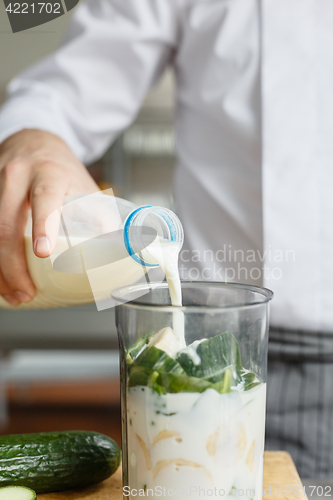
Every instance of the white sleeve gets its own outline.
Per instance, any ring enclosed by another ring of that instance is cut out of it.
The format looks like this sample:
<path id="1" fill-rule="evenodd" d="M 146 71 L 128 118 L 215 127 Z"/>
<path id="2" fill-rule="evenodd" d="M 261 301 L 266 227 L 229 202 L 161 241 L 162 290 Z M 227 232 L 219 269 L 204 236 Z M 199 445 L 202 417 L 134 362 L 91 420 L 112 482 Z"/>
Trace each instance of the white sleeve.
<path id="1" fill-rule="evenodd" d="M 169 0 L 90 0 L 77 8 L 73 17 L 65 42 L 57 52 L 15 78 L 8 86 L 9 97 L 0 111 L 0 143 L 10 135 L 25 128 L 35 128 L 51 132 L 61 137 L 81 160 L 87 163 L 99 157 L 122 130 L 133 121 L 149 89 L 161 73 L 177 45 L 178 34 L 176 3 Z"/>

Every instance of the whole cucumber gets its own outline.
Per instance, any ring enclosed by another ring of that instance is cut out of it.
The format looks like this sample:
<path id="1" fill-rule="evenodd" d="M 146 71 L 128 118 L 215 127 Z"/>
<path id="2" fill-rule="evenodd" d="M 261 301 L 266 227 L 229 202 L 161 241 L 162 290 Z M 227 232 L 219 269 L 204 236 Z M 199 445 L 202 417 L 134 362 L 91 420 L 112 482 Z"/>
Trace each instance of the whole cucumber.
<path id="1" fill-rule="evenodd" d="M 120 464 L 121 454 L 120 449 L 116 442 L 107 436 L 99 433 L 86 431 L 64 431 L 0 436 L 0 487 L 12 485 L 25 486 L 34 489 L 37 493 L 58 491 L 91 485 L 103 481 L 114 473 Z"/>

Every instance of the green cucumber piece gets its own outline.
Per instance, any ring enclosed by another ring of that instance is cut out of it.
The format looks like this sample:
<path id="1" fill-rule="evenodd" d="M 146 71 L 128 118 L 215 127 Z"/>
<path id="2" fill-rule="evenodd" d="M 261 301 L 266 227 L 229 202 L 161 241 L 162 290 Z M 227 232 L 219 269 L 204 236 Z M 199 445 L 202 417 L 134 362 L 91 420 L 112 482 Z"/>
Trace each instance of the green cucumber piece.
<path id="1" fill-rule="evenodd" d="M 130 357 L 133 361 L 134 360 L 145 350 L 151 337 L 152 337 L 153 333 L 147 333 L 142 336 L 134 343 L 131 346 L 127 352 L 128 360 Z"/>
<path id="2" fill-rule="evenodd" d="M 170 357 L 164 351 L 148 344 L 151 334 L 147 334 L 138 339 L 128 352 L 136 355 L 127 355 L 128 387 L 143 386 L 149 387 L 155 392 L 163 396 L 168 393 L 189 392 L 202 392 L 210 388 L 221 394 L 230 392 L 237 386 L 246 391 L 250 390 L 260 384 L 255 374 L 242 368 L 239 344 L 235 337 L 229 332 L 224 332 L 215 336 L 193 344 L 178 352 L 175 358 Z M 193 359 L 193 348 L 199 361 L 199 364 Z"/>
<path id="3" fill-rule="evenodd" d="M 232 385 L 236 385 L 242 381 L 241 373 L 242 367 L 241 362 L 239 345 L 235 337 L 230 332 L 226 332 L 204 340 L 196 347 L 196 354 L 200 359 L 200 364 L 195 364 L 191 356 L 184 350 L 179 352 L 176 358 L 184 370 L 189 376 L 207 379 L 212 382 L 221 382 L 224 378 L 225 370 L 230 369 L 232 376 Z"/>
<path id="4" fill-rule="evenodd" d="M 147 348 L 138 356 L 134 362 L 130 367 L 130 373 L 135 367 L 139 366 L 150 370 L 167 373 L 172 373 L 185 374 L 185 372 L 177 361 L 169 356 L 166 352 L 153 346 Z"/>
<path id="5" fill-rule="evenodd" d="M 24 486 L 34 489 L 37 493 L 57 491 L 86 486 L 101 482 L 113 474 L 120 464 L 121 454 L 119 446 L 109 437 L 99 433 L 86 431 L 67 431 L 63 432 L 53 432 L 0 436 L 0 487 L 7 486 Z"/>
<path id="6" fill-rule="evenodd" d="M 0 500 L 36 500 L 36 492 L 33 490 L 29 488 L 21 486 L 8 486 L 6 487 L 1 487 L 0 490 Z"/>

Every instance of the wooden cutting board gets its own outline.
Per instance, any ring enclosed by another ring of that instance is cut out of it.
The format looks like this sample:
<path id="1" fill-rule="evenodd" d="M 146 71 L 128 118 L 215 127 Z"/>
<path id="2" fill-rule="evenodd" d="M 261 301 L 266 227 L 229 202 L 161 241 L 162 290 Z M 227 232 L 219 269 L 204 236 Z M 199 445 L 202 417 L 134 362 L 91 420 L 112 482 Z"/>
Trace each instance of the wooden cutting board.
<path id="1" fill-rule="evenodd" d="M 291 456 L 287 452 L 277 451 L 265 452 L 264 465 L 264 500 L 289 500 L 285 498 L 290 496 L 292 500 L 306 500 L 302 488 L 302 484 Z M 38 494 L 38 500 L 122 500 L 122 486 L 121 467 L 117 472 L 111 477 L 98 485 L 82 489 L 70 490 L 64 492 L 43 494 Z"/>

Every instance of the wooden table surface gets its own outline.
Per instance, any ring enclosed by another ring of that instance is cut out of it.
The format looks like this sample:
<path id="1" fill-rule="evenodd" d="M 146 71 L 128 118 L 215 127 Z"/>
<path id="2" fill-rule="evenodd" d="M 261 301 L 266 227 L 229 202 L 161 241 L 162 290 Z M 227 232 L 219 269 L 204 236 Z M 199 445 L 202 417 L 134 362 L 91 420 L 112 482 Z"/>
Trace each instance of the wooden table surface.
<path id="1" fill-rule="evenodd" d="M 302 488 L 302 484 L 291 456 L 287 452 L 277 451 L 265 452 L 264 465 L 264 500 L 288 500 L 288 496 L 293 500 L 307 500 Z M 43 494 L 38 494 L 38 500 L 122 500 L 122 486 L 121 467 L 117 472 L 110 478 L 100 484 L 82 489 L 70 490 L 63 492 Z"/>

